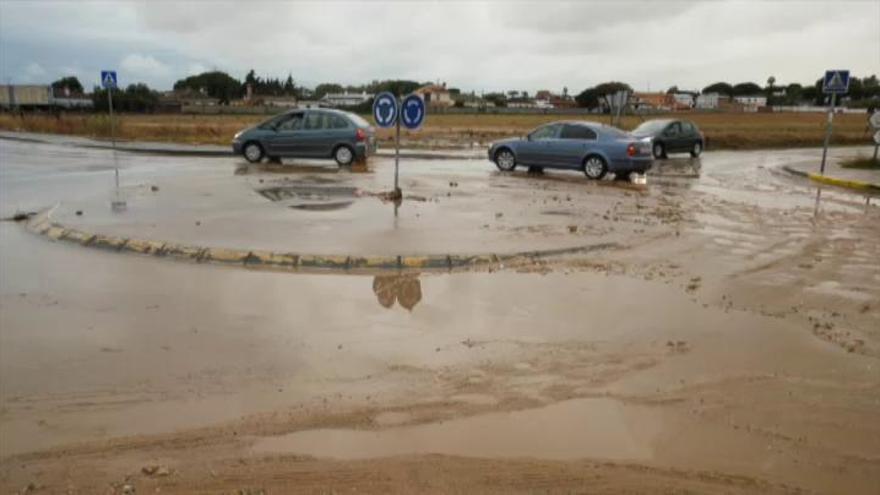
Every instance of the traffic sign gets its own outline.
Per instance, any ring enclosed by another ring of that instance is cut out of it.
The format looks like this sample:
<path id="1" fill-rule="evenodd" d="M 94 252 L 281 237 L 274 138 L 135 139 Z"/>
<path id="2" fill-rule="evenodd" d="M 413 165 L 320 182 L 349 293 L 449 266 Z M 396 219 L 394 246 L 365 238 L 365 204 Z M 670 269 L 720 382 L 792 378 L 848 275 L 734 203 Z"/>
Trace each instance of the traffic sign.
<path id="1" fill-rule="evenodd" d="M 396 97 L 389 92 L 383 92 L 375 97 L 373 105 L 373 114 L 376 124 L 380 127 L 386 128 L 394 125 L 396 121 L 398 112 L 398 106 Z"/>
<path id="2" fill-rule="evenodd" d="M 879 145 L 880 145 L 880 130 L 879 130 L 877 131 L 876 131 L 873 137 L 875 143 Z"/>
<path id="3" fill-rule="evenodd" d="M 426 110 L 425 103 L 421 96 L 415 94 L 411 94 L 404 99 L 401 108 L 401 119 L 403 124 L 410 129 L 418 129 L 424 122 L 426 115 Z"/>
<path id="4" fill-rule="evenodd" d="M 875 110 L 871 116 L 869 118 L 869 123 L 872 128 L 876 129 L 880 129 L 880 110 Z"/>
<path id="5" fill-rule="evenodd" d="M 117 88 L 117 75 L 115 71 L 101 71 L 101 84 L 104 89 Z"/>
<path id="6" fill-rule="evenodd" d="M 828 94 L 846 94 L 848 90 L 850 76 L 848 70 L 827 70 L 823 80 L 823 93 Z"/>

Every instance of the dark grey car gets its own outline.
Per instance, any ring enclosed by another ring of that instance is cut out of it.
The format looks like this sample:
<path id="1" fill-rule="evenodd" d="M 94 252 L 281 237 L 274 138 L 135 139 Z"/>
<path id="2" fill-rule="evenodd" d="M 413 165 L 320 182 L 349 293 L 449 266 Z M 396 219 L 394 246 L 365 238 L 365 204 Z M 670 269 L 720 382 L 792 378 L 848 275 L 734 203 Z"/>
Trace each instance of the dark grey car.
<path id="1" fill-rule="evenodd" d="M 647 137 L 652 139 L 653 144 L 652 153 L 656 159 L 667 158 L 667 153 L 678 152 L 688 152 L 694 157 L 698 157 L 705 147 L 705 137 L 692 122 L 685 120 L 657 119 L 646 121 L 633 130 L 632 134 L 639 137 Z"/>
<path id="2" fill-rule="evenodd" d="M 493 142 L 488 151 L 488 158 L 493 161 L 500 170 L 509 171 L 520 165 L 536 168 L 551 168 L 581 170 L 589 179 L 602 179 L 609 171 L 622 178 L 632 172 L 643 173 L 652 166 L 650 138 L 641 139 L 617 128 L 590 121 L 562 121 L 547 124 L 539 127 L 523 138 L 514 138 Z"/>
<path id="3" fill-rule="evenodd" d="M 375 129 L 366 121 L 357 115 L 347 112 L 329 109 L 297 109 L 274 117 L 236 134 L 233 140 L 233 153 L 242 155 L 250 162 L 259 162 L 265 157 L 272 159 L 279 159 L 283 157 L 300 158 L 333 158 L 340 165 L 348 165 L 357 160 L 361 160 L 376 151 Z"/>

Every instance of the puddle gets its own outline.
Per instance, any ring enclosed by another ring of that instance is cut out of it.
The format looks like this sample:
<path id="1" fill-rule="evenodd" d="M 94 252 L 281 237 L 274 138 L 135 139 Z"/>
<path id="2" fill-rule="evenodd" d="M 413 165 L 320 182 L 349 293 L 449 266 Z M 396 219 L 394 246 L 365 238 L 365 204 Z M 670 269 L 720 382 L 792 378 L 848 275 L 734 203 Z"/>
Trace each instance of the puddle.
<path id="1" fill-rule="evenodd" d="M 269 200 L 274 202 L 293 199 L 296 200 L 309 200 L 324 201 L 334 198 L 355 198 L 357 191 L 356 187 L 342 186 L 297 185 L 281 186 L 265 188 L 256 191 Z"/>
<path id="2" fill-rule="evenodd" d="M 328 211 L 344 209 L 352 205 L 354 201 L 343 201 L 339 202 L 329 202 L 307 203 L 301 203 L 290 205 L 289 207 L 294 209 L 312 211 Z"/>
<path id="3" fill-rule="evenodd" d="M 438 454 L 475 457 L 488 457 L 561 459 L 595 458 L 619 460 L 650 460 L 653 455 L 652 441 L 659 430 L 659 418 L 650 408 L 627 406 L 613 399 L 596 398 L 572 400 L 537 409 L 505 413 L 492 413 L 438 423 L 408 426 L 397 426 L 375 431 L 331 429 L 308 430 L 281 436 L 261 439 L 252 448 L 258 453 L 293 453 L 321 458 L 358 459 L 417 454 Z M 407 418 L 395 416 L 381 418 L 380 424 L 394 424 Z"/>

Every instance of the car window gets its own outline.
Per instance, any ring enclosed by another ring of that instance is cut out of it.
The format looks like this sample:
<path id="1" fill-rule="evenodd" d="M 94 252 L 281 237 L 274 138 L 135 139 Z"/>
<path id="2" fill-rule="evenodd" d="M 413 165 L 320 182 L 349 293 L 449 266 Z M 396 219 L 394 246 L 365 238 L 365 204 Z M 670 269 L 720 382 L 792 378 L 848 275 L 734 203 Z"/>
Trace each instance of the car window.
<path id="1" fill-rule="evenodd" d="M 306 115 L 303 128 L 306 130 L 320 130 L 325 128 L 325 116 L 327 115 L 322 112 L 310 112 Z"/>
<path id="2" fill-rule="evenodd" d="M 559 124 L 551 124 L 539 128 L 534 131 L 530 134 L 530 140 L 542 140 L 555 138 L 561 125 Z"/>
<path id="3" fill-rule="evenodd" d="M 359 116 L 355 114 L 350 113 L 346 113 L 346 116 L 359 127 L 370 127 L 370 123 L 365 120 Z"/>
<path id="4" fill-rule="evenodd" d="M 645 135 L 649 135 L 654 134 L 662 130 L 667 123 L 663 121 L 654 120 L 645 122 L 640 125 L 633 130 L 633 134 Z"/>
<path id="5" fill-rule="evenodd" d="M 277 123 L 276 128 L 277 130 L 282 131 L 296 130 L 302 128 L 303 114 L 299 113 L 293 114 L 287 115 Z"/>
<path id="6" fill-rule="evenodd" d="M 681 134 L 681 130 L 680 126 L 678 122 L 674 122 L 667 127 L 664 132 L 664 135 L 669 136 L 677 136 Z"/>
<path id="7" fill-rule="evenodd" d="M 689 122 L 685 121 L 681 123 L 682 131 L 685 134 L 691 134 L 695 133 L 695 127 Z"/>
<path id="8" fill-rule="evenodd" d="M 560 136 L 563 139 L 595 140 L 597 136 L 593 130 L 583 125 L 573 125 L 567 124 L 563 126 Z"/>
<path id="9" fill-rule="evenodd" d="M 328 127 L 334 129 L 343 129 L 349 127 L 348 121 L 344 118 L 338 115 L 328 115 L 327 120 L 329 124 Z"/>

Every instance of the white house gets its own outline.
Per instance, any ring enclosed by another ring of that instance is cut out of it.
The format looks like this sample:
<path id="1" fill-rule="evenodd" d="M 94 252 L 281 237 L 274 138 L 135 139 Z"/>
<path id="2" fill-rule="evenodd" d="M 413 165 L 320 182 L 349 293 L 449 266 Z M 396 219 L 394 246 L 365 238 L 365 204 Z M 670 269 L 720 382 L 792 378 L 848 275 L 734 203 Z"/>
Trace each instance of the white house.
<path id="1" fill-rule="evenodd" d="M 766 96 L 751 95 L 749 96 L 738 96 L 734 97 L 734 101 L 748 107 L 762 107 L 766 106 L 767 100 Z"/>
<path id="2" fill-rule="evenodd" d="M 320 100 L 322 104 L 332 107 L 349 107 L 358 105 L 368 101 L 374 96 L 365 92 L 359 93 L 351 93 L 345 92 L 343 93 L 329 93 L 324 95 Z"/>
<path id="3" fill-rule="evenodd" d="M 697 95 L 695 102 L 695 108 L 700 109 L 718 109 L 719 106 L 720 96 L 718 93 L 707 93 L 703 94 Z"/>
<path id="4" fill-rule="evenodd" d="M 693 108 L 695 104 L 694 97 L 691 93 L 674 93 L 673 97 L 677 106 L 685 106 L 691 108 Z"/>

